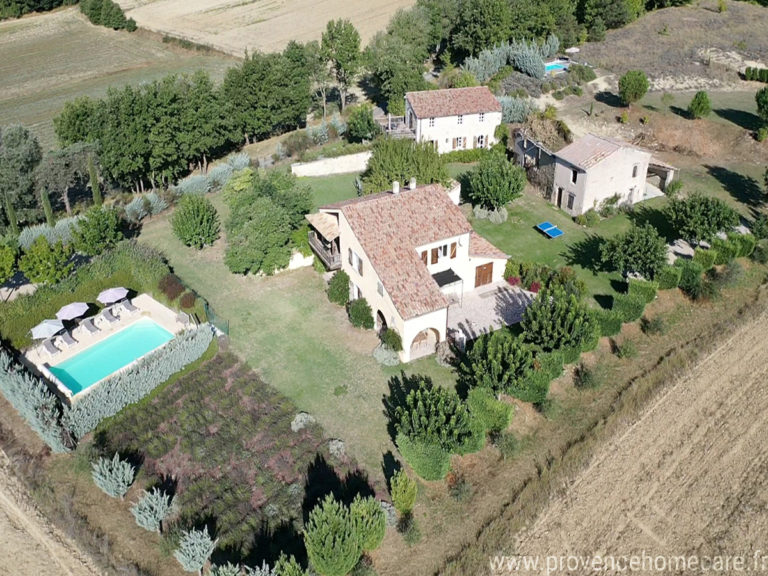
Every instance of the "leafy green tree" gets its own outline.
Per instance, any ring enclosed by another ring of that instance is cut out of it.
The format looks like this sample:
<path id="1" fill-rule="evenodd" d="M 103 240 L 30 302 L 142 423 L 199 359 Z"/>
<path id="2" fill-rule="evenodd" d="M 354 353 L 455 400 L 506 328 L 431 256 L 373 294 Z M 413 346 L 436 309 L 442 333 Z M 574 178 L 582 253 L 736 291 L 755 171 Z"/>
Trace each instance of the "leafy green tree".
<path id="1" fill-rule="evenodd" d="M 758 115 L 762 118 L 764 122 L 768 123 L 768 86 L 760 90 L 756 93 L 755 98 L 757 106 Z"/>
<path id="2" fill-rule="evenodd" d="M 199 576 L 202 576 L 202 568 L 210 557 L 214 550 L 217 541 L 212 540 L 208 533 L 207 527 L 204 527 L 202 531 L 195 529 L 183 532 L 178 547 L 174 552 L 174 556 L 186 572 L 197 572 Z"/>
<path id="3" fill-rule="evenodd" d="M 160 533 L 162 529 L 162 523 L 170 512 L 171 500 L 170 496 L 163 491 L 157 488 L 153 488 L 152 491 L 144 491 L 142 498 L 131 507 L 131 512 L 135 518 L 137 524 L 146 530 Z"/>
<path id="4" fill-rule="evenodd" d="M 329 63 L 318 41 L 311 41 L 305 45 L 306 55 L 307 67 L 311 88 L 316 96 L 320 99 L 323 112 L 323 119 L 325 120 L 327 116 L 327 99 L 333 77 L 331 72 Z"/>
<path id="5" fill-rule="evenodd" d="M 403 516 L 410 515 L 413 509 L 418 491 L 418 486 L 417 482 L 409 477 L 403 469 L 395 472 L 390 481 L 390 492 L 393 504 L 398 512 Z"/>
<path id="6" fill-rule="evenodd" d="M 521 195 L 526 183 L 526 177 L 525 170 L 507 159 L 503 152 L 493 151 L 481 157 L 479 164 L 469 175 L 469 182 L 470 186 L 469 197 L 473 204 L 493 209 L 499 209 Z"/>
<path id="7" fill-rule="evenodd" d="M 737 212 L 720 199 L 703 195 L 699 193 L 695 193 L 683 199 L 673 197 L 667 207 L 666 212 L 668 220 L 675 231 L 680 237 L 695 243 L 712 240 L 718 232 L 728 230 L 738 224 L 739 217 Z"/>
<path id="8" fill-rule="evenodd" d="M 6 244 L 0 244 L 0 284 L 4 283 L 11 278 L 12 278 L 16 270 L 17 254 L 17 250 L 13 247 Z"/>
<path id="9" fill-rule="evenodd" d="M 227 224 L 227 247 L 224 261 L 232 272 L 244 274 L 250 272 L 256 273 L 260 271 L 271 275 L 277 270 L 287 266 L 291 253 L 289 242 L 291 230 L 289 215 L 285 209 L 277 205 L 267 198 L 257 197 L 247 209 L 248 216 L 241 214 L 236 217 L 233 211 Z"/>
<path id="10" fill-rule="evenodd" d="M 347 134 L 350 141 L 355 142 L 360 142 L 364 140 L 372 140 L 381 133 L 381 128 L 374 120 L 372 107 L 367 104 L 363 104 L 354 108 L 350 114 L 347 124 Z"/>
<path id="11" fill-rule="evenodd" d="M 691 118 L 698 119 L 708 116 L 711 111 L 711 104 L 708 95 L 705 91 L 697 91 L 688 107 L 688 113 Z"/>
<path id="12" fill-rule="evenodd" d="M 187 246 L 191 246 L 200 249 L 207 245 L 211 245 L 219 238 L 220 226 L 218 214 L 214 206 L 209 199 L 203 196 L 193 194 L 189 194 L 182 197 L 171 219 L 172 230 L 177 238 Z"/>
<path id="13" fill-rule="evenodd" d="M 109 209 L 101 207 L 91 207 L 74 226 L 73 235 L 73 245 L 77 251 L 90 256 L 98 255 L 115 246 L 123 237 L 120 227 L 120 219 L 115 209 Z"/>
<path id="14" fill-rule="evenodd" d="M 531 305 L 526 309 L 522 323 L 524 340 L 537 346 L 544 351 L 558 350 L 567 347 L 581 347 L 593 337 L 597 330 L 597 323 L 587 306 L 574 295 L 568 293 L 560 287 L 541 290 Z"/>
<path id="15" fill-rule="evenodd" d="M 647 223 L 641 226 L 634 226 L 624 233 L 603 240 L 600 249 L 600 255 L 602 262 L 623 273 L 637 273 L 648 279 L 653 279 L 660 270 L 666 266 L 667 260 L 667 248 L 665 240 L 659 234 L 656 228 Z"/>
<path id="16" fill-rule="evenodd" d="M 109 496 L 122 499 L 133 482 L 135 473 L 135 469 L 126 461 L 121 460 L 117 451 L 112 459 L 102 457 L 97 461 L 92 464 L 92 477 L 96 485 Z"/>
<path id="17" fill-rule="evenodd" d="M 434 183 L 447 183 L 449 179 L 445 161 L 430 143 L 426 142 L 418 143 L 408 140 L 385 137 L 377 139 L 374 143 L 371 157 L 366 170 L 362 175 L 363 190 L 364 194 L 376 193 L 391 189 L 394 180 L 406 185 L 414 177 L 419 185 Z"/>
<path id="18" fill-rule="evenodd" d="M 402 404 L 394 407 L 394 424 L 396 431 L 411 439 L 440 447 L 450 452 L 455 450 L 472 435 L 470 417 L 466 406 L 454 391 L 433 385 L 428 379 L 420 378 L 417 387 L 409 391 Z"/>
<path id="19" fill-rule="evenodd" d="M 606 26 L 601 16 L 596 16 L 589 28 L 588 38 L 590 42 L 599 42 L 605 39 L 606 30 Z"/>
<path id="20" fill-rule="evenodd" d="M 30 281 L 35 283 L 52 284 L 62 280 L 70 274 L 74 265 L 69 261 L 72 253 L 71 248 L 63 245 L 61 241 L 51 246 L 44 236 L 39 236 L 19 260 L 19 268 Z"/>
<path id="21" fill-rule="evenodd" d="M 68 216 L 72 215 L 70 195 L 71 190 L 78 185 L 82 185 L 89 177 L 89 160 L 92 160 L 96 152 L 96 145 L 91 143 L 81 143 L 70 145 L 59 150 L 48 152 L 43 158 L 37 170 L 37 186 L 42 194 L 55 194 L 62 202 Z"/>
<path id="22" fill-rule="evenodd" d="M 644 72 L 639 70 L 630 70 L 623 75 L 619 80 L 619 95 L 622 102 L 628 106 L 642 99 L 648 90 L 649 84 L 648 80 Z"/>
<path id="23" fill-rule="evenodd" d="M 470 386 L 477 386 L 489 388 L 496 393 L 507 392 L 528 378 L 533 371 L 534 363 L 533 349 L 531 345 L 524 342 L 520 338 L 514 337 L 506 330 L 500 330 L 488 335 L 484 335 L 477 339 L 468 354 L 464 363 L 464 371 Z"/>
<path id="24" fill-rule="evenodd" d="M 347 273 L 339 269 L 329 281 L 327 292 L 329 300 L 341 306 L 345 306 L 349 303 L 350 295 L 350 289 L 349 285 L 350 279 Z"/>
<path id="25" fill-rule="evenodd" d="M 378 548 L 383 540 L 386 530 L 386 516 L 381 506 L 375 498 L 371 497 L 362 498 L 357 494 L 350 506 L 350 514 L 355 525 L 361 540 L 361 547 L 364 552 L 369 552 Z"/>
<path id="26" fill-rule="evenodd" d="M 348 91 L 349 87 L 359 71 L 361 63 L 360 35 L 349 19 L 338 19 L 327 23 L 326 31 L 322 35 L 321 46 L 326 58 L 330 62 L 339 87 L 341 110 L 345 109 Z"/>
<path id="27" fill-rule="evenodd" d="M 0 127 L 0 196 L 10 232 L 16 237 L 19 232 L 19 221 L 28 221 L 36 216 L 37 199 L 34 190 L 34 172 L 41 159 L 41 151 L 37 139 L 24 127 L 17 124 L 5 127 Z"/>
<path id="28" fill-rule="evenodd" d="M 304 541 L 310 563 L 315 570 L 322 576 L 346 576 L 356 565 L 362 554 L 362 541 L 354 519 L 349 509 L 334 499 L 333 495 L 329 495 L 312 509 L 304 529 Z"/>
<path id="29" fill-rule="evenodd" d="M 514 19 L 510 3 L 506 0 L 469 0 L 460 4 L 458 20 L 451 39 L 451 45 L 455 52 L 461 55 L 474 56 L 484 49 L 489 48 L 499 43 L 510 39 Z"/>

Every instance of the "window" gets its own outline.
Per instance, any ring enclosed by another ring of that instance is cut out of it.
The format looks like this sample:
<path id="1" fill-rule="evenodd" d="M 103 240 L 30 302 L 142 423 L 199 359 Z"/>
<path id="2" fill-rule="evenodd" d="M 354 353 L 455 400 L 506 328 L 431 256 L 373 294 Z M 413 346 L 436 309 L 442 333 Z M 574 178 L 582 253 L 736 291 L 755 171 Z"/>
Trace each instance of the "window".
<path id="1" fill-rule="evenodd" d="M 355 300 L 359 299 L 362 295 L 360 290 L 358 286 L 353 283 L 351 283 L 351 300 Z"/>
<path id="2" fill-rule="evenodd" d="M 485 146 L 485 136 L 483 135 L 481 135 L 477 137 L 477 147 L 482 148 L 486 147 Z"/>
<path id="3" fill-rule="evenodd" d="M 632 176 L 634 178 L 636 178 L 638 174 L 638 165 L 634 165 L 633 167 Z"/>
<path id="4" fill-rule="evenodd" d="M 447 256 L 448 245 L 444 245 L 440 247 L 439 248 L 439 254 L 441 258 L 443 258 Z"/>
<path id="5" fill-rule="evenodd" d="M 453 148 L 454 150 L 463 148 L 463 140 L 465 140 L 461 137 L 456 137 L 458 138 L 453 138 Z"/>
<path id="6" fill-rule="evenodd" d="M 573 168 L 571 176 L 571 181 L 572 183 L 576 183 L 577 182 L 578 172 L 575 168 L 574 170 Z"/>
<path id="7" fill-rule="evenodd" d="M 384 294 L 384 289 L 383 284 L 379 281 L 377 285 L 377 290 L 380 296 L 383 296 Z"/>
<path id="8" fill-rule="evenodd" d="M 354 254 L 351 248 L 348 248 L 348 261 L 350 265 L 350 266 L 354 267 L 355 266 L 354 259 Z"/>
<path id="9" fill-rule="evenodd" d="M 435 125 L 435 118 L 431 117 L 433 118 L 429 118 L 429 120 L 428 124 L 430 128 L 434 127 Z"/>
<path id="10" fill-rule="evenodd" d="M 463 114 L 462 116 L 461 114 L 457 116 L 457 123 L 460 125 L 464 124 L 463 123 Z"/>
<path id="11" fill-rule="evenodd" d="M 428 253 L 426 250 L 421 253 L 421 258 L 422 262 L 426 265 L 428 264 Z"/>
<path id="12" fill-rule="evenodd" d="M 479 122 L 484 122 L 484 118 L 485 114 L 481 112 L 480 114 L 479 112 Z"/>
<path id="13" fill-rule="evenodd" d="M 358 257 L 356 255 L 357 259 L 357 270 L 359 275 L 362 276 L 363 276 L 363 265 L 362 260 Z"/>
<path id="14" fill-rule="evenodd" d="M 363 274 L 363 265 L 362 261 L 356 253 L 350 248 L 348 250 L 348 260 L 351 267 L 357 270 L 358 273 L 361 277 Z"/>
<path id="15" fill-rule="evenodd" d="M 439 254 L 439 249 L 434 247 L 431 251 L 431 264 L 435 264 L 438 262 Z"/>
<path id="16" fill-rule="evenodd" d="M 575 195 L 573 194 L 569 194 L 568 197 L 567 208 L 569 209 L 573 209 L 575 199 Z"/>
<path id="17" fill-rule="evenodd" d="M 454 242 L 450 244 L 450 258 L 452 259 L 456 258 L 457 254 L 457 244 L 458 243 Z"/>

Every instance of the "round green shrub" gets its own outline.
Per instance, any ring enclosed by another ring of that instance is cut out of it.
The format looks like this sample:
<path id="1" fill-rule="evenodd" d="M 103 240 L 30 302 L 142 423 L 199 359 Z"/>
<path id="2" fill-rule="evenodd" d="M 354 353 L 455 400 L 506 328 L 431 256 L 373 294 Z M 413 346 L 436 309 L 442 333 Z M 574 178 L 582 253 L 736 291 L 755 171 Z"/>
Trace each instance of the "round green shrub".
<path id="1" fill-rule="evenodd" d="M 402 339 L 400 335 L 396 330 L 391 328 L 387 328 L 381 335 L 381 340 L 384 345 L 391 350 L 395 352 L 399 352 L 402 351 Z"/>
<path id="2" fill-rule="evenodd" d="M 619 294 L 614 296 L 613 305 L 613 310 L 617 312 L 624 322 L 633 322 L 637 320 L 642 316 L 646 304 L 645 299 L 639 296 L 631 294 Z"/>
<path id="3" fill-rule="evenodd" d="M 432 444 L 417 440 L 413 440 L 402 434 L 398 434 L 396 438 L 396 444 L 403 458 L 413 469 L 420 477 L 426 480 L 439 480 L 445 477 L 450 469 L 450 454 L 445 450 L 436 444 Z"/>
<path id="4" fill-rule="evenodd" d="M 374 329 L 374 321 L 371 309 L 365 298 L 358 298 L 348 304 L 347 309 L 349 319 L 352 325 L 359 328 L 370 329 Z"/>
<path id="5" fill-rule="evenodd" d="M 511 422 L 512 412 L 510 405 L 500 401 L 495 398 L 491 391 L 485 388 L 475 388 L 469 391 L 467 398 L 467 404 L 473 417 L 479 420 L 483 426 L 485 430 L 491 433 L 498 433 L 506 429 Z"/>
<path id="6" fill-rule="evenodd" d="M 330 280 L 328 285 L 327 294 L 330 301 L 344 307 L 349 303 L 350 291 L 349 285 L 350 281 L 348 274 L 342 270 L 338 270 Z"/>
<path id="7" fill-rule="evenodd" d="M 200 195 L 189 194 L 182 197 L 171 219 L 171 223 L 174 234 L 183 244 L 200 249 L 207 245 L 212 245 L 219 236 L 220 227 L 218 213 L 209 199 Z"/>

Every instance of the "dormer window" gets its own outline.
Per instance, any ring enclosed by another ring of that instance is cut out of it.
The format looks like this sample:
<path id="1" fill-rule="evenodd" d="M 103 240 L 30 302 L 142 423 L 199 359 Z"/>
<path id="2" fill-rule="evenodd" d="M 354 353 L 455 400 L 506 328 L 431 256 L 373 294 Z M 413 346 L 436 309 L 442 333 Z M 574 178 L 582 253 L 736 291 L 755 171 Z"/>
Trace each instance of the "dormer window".
<path id="1" fill-rule="evenodd" d="M 463 115 L 458 115 L 457 118 L 457 123 L 460 125 L 464 124 L 463 123 Z"/>

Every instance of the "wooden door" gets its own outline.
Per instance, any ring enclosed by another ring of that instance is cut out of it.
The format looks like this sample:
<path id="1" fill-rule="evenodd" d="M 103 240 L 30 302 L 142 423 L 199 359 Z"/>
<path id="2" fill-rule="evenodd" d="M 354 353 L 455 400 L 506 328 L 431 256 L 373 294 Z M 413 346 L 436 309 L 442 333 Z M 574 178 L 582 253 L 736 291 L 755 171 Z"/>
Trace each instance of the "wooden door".
<path id="1" fill-rule="evenodd" d="M 476 268 L 475 288 L 485 285 L 490 284 L 492 280 L 493 263 L 489 263 L 475 267 Z"/>

